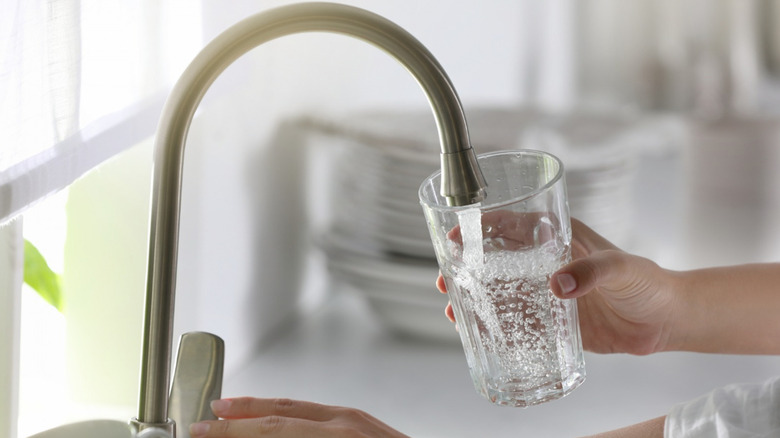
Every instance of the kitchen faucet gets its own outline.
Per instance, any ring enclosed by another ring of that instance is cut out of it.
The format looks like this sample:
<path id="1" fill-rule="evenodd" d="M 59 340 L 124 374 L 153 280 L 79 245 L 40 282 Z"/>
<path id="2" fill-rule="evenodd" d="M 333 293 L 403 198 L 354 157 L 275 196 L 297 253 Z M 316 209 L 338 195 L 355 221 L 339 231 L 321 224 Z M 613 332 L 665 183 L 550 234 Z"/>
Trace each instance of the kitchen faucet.
<path id="1" fill-rule="evenodd" d="M 210 416 L 208 402 L 220 396 L 223 348 L 221 339 L 208 333 L 188 333 L 182 337 L 172 389 L 170 383 L 174 306 L 183 161 L 187 132 L 200 101 L 212 83 L 234 61 L 255 47 L 282 36 L 305 32 L 330 32 L 356 37 L 383 49 L 401 63 L 415 78 L 426 94 L 434 114 L 441 145 L 442 193 L 451 205 L 466 205 L 483 200 L 486 185 L 470 143 L 465 116 L 458 96 L 443 68 L 423 45 L 399 26 L 373 13 L 350 6 L 326 3 L 303 3 L 280 7 L 249 17 L 229 28 L 211 42 L 196 56 L 175 85 L 163 109 L 155 139 L 149 252 L 138 413 L 130 422 L 132 436 L 165 438 L 177 436 L 175 422 L 182 422 L 178 436 L 188 436 L 188 424 Z"/>

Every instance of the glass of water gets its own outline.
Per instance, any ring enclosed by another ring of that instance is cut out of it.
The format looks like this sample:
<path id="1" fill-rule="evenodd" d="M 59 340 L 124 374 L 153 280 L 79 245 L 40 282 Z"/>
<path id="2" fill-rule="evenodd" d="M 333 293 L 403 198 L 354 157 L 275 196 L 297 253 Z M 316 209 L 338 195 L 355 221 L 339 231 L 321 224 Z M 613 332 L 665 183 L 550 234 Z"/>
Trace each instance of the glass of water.
<path id="1" fill-rule="evenodd" d="M 571 230 L 562 162 L 544 151 L 516 150 L 480 155 L 478 161 L 488 185 L 485 199 L 479 203 L 466 206 L 450 206 L 439 192 L 441 175 L 438 171 L 423 181 L 419 193 L 440 268 L 446 283 L 471 376 L 477 391 L 495 404 L 522 407 L 538 404 L 565 396 L 585 380 L 585 368 L 575 300 L 561 300 L 554 296 L 549 287 L 550 276 L 570 260 Z"/>

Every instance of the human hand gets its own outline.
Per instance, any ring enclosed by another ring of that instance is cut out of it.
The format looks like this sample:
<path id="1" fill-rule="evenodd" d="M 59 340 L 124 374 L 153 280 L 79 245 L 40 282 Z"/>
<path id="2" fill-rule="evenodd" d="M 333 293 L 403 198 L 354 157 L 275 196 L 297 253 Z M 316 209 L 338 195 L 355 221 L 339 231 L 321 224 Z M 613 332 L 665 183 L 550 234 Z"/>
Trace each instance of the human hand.
<path id="1" fill-rule="evenodd" d="M 191 438 L 231 438 L 280 437 L 334 438 L 349 437 L 396 438 L 408 437 L 391 428 L 372 416 L 360 410 L 285 399 L 264 399 L 245 397 L 219 400 L 212 402 L 213 413 L 224 420 L 207 421 L 191 424 L 190 429 Z"/>
<path id="2" fill-rule="evenodd" d="M 673 324 L 677 310 L 671 283 L 674 275 L 647 259 L 625 253 L 578 220 L 572 218 L 572 262 L 552 275 L 550 283 L 551 289 L 556 296 L 565 299 L 577 298 L 583 347 L 587 350 L 599 353 L 614 353 L 621 352 L 642 355 L 667 349 L 674 331 Z M 446 294 L 446 284 L 440 274 L 437 280 L 437 288 Z M 455 319 L 452 308 L 449 304 L 444 312 L 451 321 Z M 518 231 L 510 231 L 510 235 L 523 235 Z"/>

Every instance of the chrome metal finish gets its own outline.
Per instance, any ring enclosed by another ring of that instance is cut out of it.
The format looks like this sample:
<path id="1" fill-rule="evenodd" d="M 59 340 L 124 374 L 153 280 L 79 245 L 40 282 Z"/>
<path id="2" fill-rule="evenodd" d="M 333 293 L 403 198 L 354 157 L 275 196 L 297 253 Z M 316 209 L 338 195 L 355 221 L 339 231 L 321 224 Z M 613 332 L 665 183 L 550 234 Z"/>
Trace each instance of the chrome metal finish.
<path id="1" fill-rule="evenodd" d="M 173 421 L 169 419 L 161 423 L 140 422 L 137 418 L 132 418 L 129 423 L 133 438 L 172 438 L 176 436 L 176 425 Z"/>
<path id="2" fill-rule="evenodd" d="M 351 6 L 323 3 L 310 3 L 285 6 L 252 16 L 231 27 L 206 46 L 196 57 L 177 82 L 164 108 L 156 136 L 149 252 L 138 420 L 142 423 L 158 424 L 167 422 L 168 389 L 169 385 L 178 241 L 178 232 L 183 156 L 187 132 L 196 109 L 210 85 L 232 62 L 250 50 L 268 41 L 291 34 L 306 32 L 331 32 L 351 36 L 368 42 L 387 52 L 405 66 L 422 87 L 431 105 L 438 128 L 443 155 L 454 154 L 458 156 L 457 165 L 447 165 L 443 172 L 458 168 L 458 175 L 448 178 L 449 185 L 443 188 L 443 194 L 452 198 L 454 203 L 478 199 L 480 190 L 485 184 L 474 157 L 463 159 L 462 155 L 473 156 L 464 113 L 455 90 L 443 69 L 427 49 L 399 26 L 375 14 Z M 442 158 L 443 162 L 450 162 L 450 158 Z"/>
<path id="3" fill-rule="evenodd" d="M 473 169 L 478 168 L 476 155 L 473 152 L 473 148 L 466 151 L 460 151 L 452 153 L 441 153 L 441 160 L 442 177 L 441 182 L 441 194 L 445 196 L 449 205 L 454 206 L 467 205 L 475 203 L 484 199 L 485 195 L 484 181 L 481 172 L 478 174 L 473 172 Z"/>
<path id="4" fill-rule="evenodd" d="M 152 428 L 147 428 L 143 430 L 137 434 L 136 438 L 173 438 L 174 436 L 168 430 L 161 428 L 154 427 Z"/>
<path id="5" fill-rule="evenodd" d="M 219 399 L 221 394 L 224 360 L 224 343 L 222 339 L 212 334 L 203 332 L 190 332 L 181 336 L 168 407 L 169 416 L 178 426 L 177 438 L 189 438 L 189 426 L 193 423 L 204 420 L 216 420 L 217 418 L 210 409 L 210 402 Z"/>

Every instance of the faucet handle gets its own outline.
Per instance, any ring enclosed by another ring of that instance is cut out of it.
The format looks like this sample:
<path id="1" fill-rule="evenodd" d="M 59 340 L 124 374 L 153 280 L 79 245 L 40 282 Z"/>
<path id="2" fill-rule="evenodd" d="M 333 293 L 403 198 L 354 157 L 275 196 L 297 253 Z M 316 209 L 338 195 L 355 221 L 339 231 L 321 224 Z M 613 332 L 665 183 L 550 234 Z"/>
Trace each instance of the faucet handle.
<path id="1" fill-rule="evenodd" d="M 220 398 L 221 392 L 224 363 L 224 341 L 216 335 L 204 332 L 190 332 L 181 335 L 176 365 L 168 406 L 169 416 L 177 424 L 176 432 L 178 438 L 189 438 L 189 426 L 193 423 L 204 420 L 212 420 L 217 419 L 211 411 L 210 402 Z"/>

